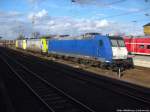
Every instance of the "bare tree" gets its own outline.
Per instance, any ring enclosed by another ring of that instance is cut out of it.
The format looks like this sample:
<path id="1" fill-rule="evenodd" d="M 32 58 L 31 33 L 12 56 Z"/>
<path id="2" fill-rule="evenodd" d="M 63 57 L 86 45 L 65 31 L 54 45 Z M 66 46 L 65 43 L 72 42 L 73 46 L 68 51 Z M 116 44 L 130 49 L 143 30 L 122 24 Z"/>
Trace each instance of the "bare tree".
<path id="1" fill-rule="evenodd" d="M 39 38 L 40 36 L 40 32 L 33 32 L 32 34 L 32 38 Z"/>
<path id="2" fill-rule="evenodd" d="M 16 38 L 19 40 L 25 39 L 25 36 L 21 34 Z"/>
<path id="3" fill-rule="evenodd" d="M 0 41 L 3 37 L 0 36 Z"/>

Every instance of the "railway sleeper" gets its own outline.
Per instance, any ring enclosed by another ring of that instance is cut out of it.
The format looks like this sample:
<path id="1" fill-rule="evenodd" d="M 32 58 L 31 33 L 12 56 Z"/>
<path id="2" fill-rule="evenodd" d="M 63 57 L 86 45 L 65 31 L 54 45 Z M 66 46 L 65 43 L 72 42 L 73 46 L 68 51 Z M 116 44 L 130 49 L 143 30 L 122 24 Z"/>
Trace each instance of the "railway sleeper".
<path id="1" fill-rule="evenodd" d="M 65 105 L 67 104 L 63 105 L 56 105 L 52 106 L 59 112 L 63 112 L 61 111 L 64 110 L 64 112 L 80 112 L 82 111 L 76 108 L 73 108 L 71 104 Z M 69 105 L 69 109 L 68 107 Z"/>
<path id="2" fill-rule="evenodd" d="M 37 88 L 35 89 L 39 91 L 37 92 L 41 92 L 40 93 L 42 92 L 47 92 L 48 91 L 52 93 L 54 92 L 48 88 Z"/>
<path id="3" fill-rule="evenodd" d="M 50 96 L 53 97 L 57 96 L 57 94 L 51 91 L 43 91 L 41 92 L 37 91 L 41 96 L 45 96 L 49 95 L 50 98 Z"/>
<path id="4" fill-rule="evenodd" d="M 58 104 L 63 105 L 69 102 L 65 99 L 60 100 L 50 101 L 52 100 L 45 101 L 50 105 L 60 105 Z"/>
<path id="5" fill-rule="evenodd" d="M 54 97 L 59 96 L 55 93 L 50 93 L 47 91 L 48 92 L 44 91 L 46 92 L 40 92 L 36 91 L 38 92 L 40 96 L 44 96 L 49 94 L 49 97 Z"/>
<path id="6" fill-rule="evenodd" d="M 58 103 L 60 104 L 55 105 L 57 104 L 53 104 L 51 105 L 55 108 L 59 108 L 57 107 L 61 108 L 59 107 L 66 109 L 70 109 L 75 107 L 70 103 L 62 103 L 64 104 Z"/>
<path id="7" fill-rule="evenodd" d="M 37 86 L 39 87 L 35 87 L 37 88 L 35 89 L 44 90 L 46 89 L 41 86 Z M 51 89 L 51 91 L 52 91 L 52 90 Z"/>
<path id="8" fill-rule="evenodd" d="M 58 100 L 62 100 L 62 97 L 58 96 L 50 98 L 52 96 L 47 95 L 42 97 L 45 101 L 51 101 Z"/>

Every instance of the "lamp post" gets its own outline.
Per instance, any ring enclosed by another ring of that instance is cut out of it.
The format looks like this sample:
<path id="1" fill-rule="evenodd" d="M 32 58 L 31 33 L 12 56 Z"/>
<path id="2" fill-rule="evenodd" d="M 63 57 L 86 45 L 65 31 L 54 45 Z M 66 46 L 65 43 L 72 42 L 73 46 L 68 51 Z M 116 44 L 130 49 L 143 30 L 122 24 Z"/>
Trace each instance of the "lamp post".
<path id="1" fill-rule="evenodd" d="M 147 29 L 145 26 L 144 28 L 144 32 L 146 36 L 150 34 L 150 31 L 148 30 L 149 33 L 147 35 L 146 31 L 147 32 L 146 28 Z M 143 14 L 149 19 L 150 19 L 150 14 L 148 13 Z M 149 29 L 150 28 L 148 28 L 148 29 Z"/>
<path id="2" fill-rule="evenodd" d="M 150 14 L 146 13 L 145 16 L 150 16 Z"/>
<path id="3" fill-rule="evenodd" d="M 32 35 L 34 39 L 35 37 L 34 31 L 35 19 L 35 15 L 33 15 L 32 20 Z"/>
<path id="4" fill-rule="evenodd" d="M 133 46 L 132 44 L 132 51 L 134 54 L 135 50 L 135 46 L 136 46 L 134 43 L 134 36 L 132 39 Z M 135 20 L 133 22 L 132 20 L 133 26 L 132 30 L 133 28 L 133 32 L 135 31 L 135 25 L 137 24 L 134 24 L 138 21 Z M 134 33 L 131 35 L 133 36 L 134 34 Z"/>
<path id="5" fill-rule="evenodd" d="M 132 31 L 132 37 L 135 33 L 135 30 L 136 26 L 135 26 L 137 21 L 135 20 L 131 22 L 134 24 L 132 24 L 133 26 L 132 27 L 133 31 L 132 29 L 133 33 Z"/>

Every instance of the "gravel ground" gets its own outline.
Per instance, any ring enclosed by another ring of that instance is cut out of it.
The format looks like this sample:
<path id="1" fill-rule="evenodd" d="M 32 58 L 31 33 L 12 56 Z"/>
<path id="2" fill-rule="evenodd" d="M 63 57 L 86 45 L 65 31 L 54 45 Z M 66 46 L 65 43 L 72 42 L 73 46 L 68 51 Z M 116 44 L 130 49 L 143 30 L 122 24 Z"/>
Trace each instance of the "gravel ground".
<path id="1" fill-rule="evenodd" d="M 133 69 L 131 69 L 124 71 L 122 77 L 119 79 L 116 72 L 114 72 L 110 70 L 102 69 L 95 67 L 88 66 L 80 64 L 73 62 L 68 61 L 60 59 L 56 59 L 52 57 L 48 57 L 37 53 L 28 52 L 20 50 L 13 48 L 15 50 L 29 54 L 42 58 L 49 60 L 51 60 L 61 63 L 66 64 L 73 67 L 78 68 L 92 72 L 96 73 L 98 75 L 104 75 L 104 76 L 113 78 L 124 81 L 137 85 L 142 86 L 148 88 L 150 88 L 150 68 L 141 67 L 137 66 Z"/>

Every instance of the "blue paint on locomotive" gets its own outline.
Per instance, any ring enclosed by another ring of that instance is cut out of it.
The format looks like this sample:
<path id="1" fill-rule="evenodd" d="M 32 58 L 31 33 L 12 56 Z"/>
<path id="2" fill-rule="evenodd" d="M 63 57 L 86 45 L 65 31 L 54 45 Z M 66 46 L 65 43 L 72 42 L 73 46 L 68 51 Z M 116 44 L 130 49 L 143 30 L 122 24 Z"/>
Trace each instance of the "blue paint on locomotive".
<path id="1" fill-rule="evenodd" d="M 77 56 L 75 55 L 89 56 L 93 58 L 95 58 L 102 61 L 107 62 L 107 61 L 112 62 L 112 51 L 110 39 L 109 40 L 108 36 L 95 35 L 92 39 L 88 39 L 74 40 L 48 40 L 48 52 L 51 53 L 56 53 L 61 54 L 61 53 L 69 55 L 72 55 Z"/>

